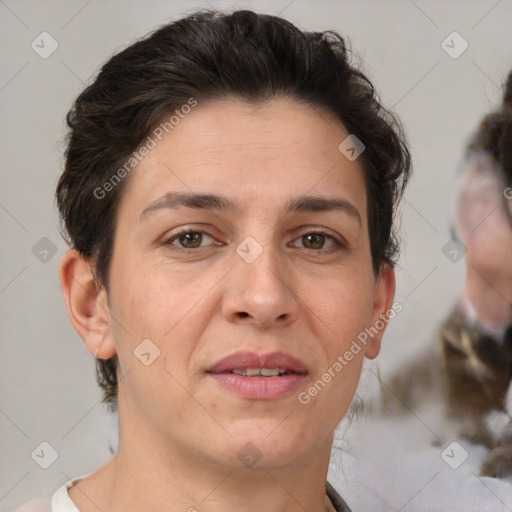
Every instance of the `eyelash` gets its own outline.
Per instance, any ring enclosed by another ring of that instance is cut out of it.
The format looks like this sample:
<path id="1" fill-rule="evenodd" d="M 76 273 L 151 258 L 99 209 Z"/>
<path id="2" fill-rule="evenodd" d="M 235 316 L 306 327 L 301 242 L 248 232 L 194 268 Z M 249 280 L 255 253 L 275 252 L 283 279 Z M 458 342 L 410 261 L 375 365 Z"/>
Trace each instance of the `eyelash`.
<path id="1" fill-rule="evenodd" d="M 347 248 L 346 242 L 339 240 L 335 237 L 327 232 L 322 230 L 311 230 L 301 234 L 296 240 L 298 240 L 303 237 L 312 234 L 324 236 L 326 239 L 330 239 L 334 244 L 334 246 L 328 249 L 312 249 L 304 248 L 305 250 L 318 253 L 320 252 L 329 253 Z M 201 234 L 206 235 L 213 239 L 214 237 L 210 235 L 205 231 L 189 229 L 185 229 L 174 234 L 169 238 L 163 241 L 163 245 L 177 251 L 188 252 L 196 251 L 205 247 L 203 246 L 192 248 L 185 248 L 174 244 L 174 241 L 187 234 Z"/>

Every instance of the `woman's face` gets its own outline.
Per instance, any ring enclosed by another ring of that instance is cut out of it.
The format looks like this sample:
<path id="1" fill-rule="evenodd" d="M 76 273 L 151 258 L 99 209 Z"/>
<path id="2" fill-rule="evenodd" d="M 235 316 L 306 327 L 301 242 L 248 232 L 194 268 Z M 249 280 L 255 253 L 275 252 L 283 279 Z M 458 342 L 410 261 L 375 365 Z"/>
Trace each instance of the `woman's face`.
<path id="1" fill-rule="evenodd" d="M 512 227 L 510 223 L 510 215 L 504 210 L 504 186 L 500 183 L 498 172 L 480 157 L 473 157 L 468 163 L 460 177 L 457 201 L 457 227 L 461 240 L 466 246 L 466 272 L 465 289 L 467 297 L 481 322 L 498 329 L 502 328 L 512 322 Z"/>
<path id="2" fill-rule="evenodd" d="M 191 456 L 240 467 L 246 454 L 258 461 L 258 467 L 285 466 L 330 445 L 333 430 L 349 408 L 357 385 L 364 354 L 374 358 L 380 349 L 380 334 L 345 356 L 359 335 L 389 309 L 394 291 L 393 271 L 386 266 L 377 279 L 373 273 L 367 224 L 367 201 L 361 161 L 347 159 L 337 147 L 349 134 L 333 116 L 301 103 L 279 98 L 256 106 L 228 99 L 198 105 L 164 136 L 132 172 L 120 202 L 110 276 L 109 304 L 112 320 L 108 339 L 119 356 L 119 407 L 121 440 L 129 431 L 149 434 L 152 440 Z M 307 392 L 330 369 L 330 380 L 316 394 Z M 268 367 L 269 376 L 238 375 L 254 367 Z M 272 376 L 274 367 L 288 372 L 284 375 Z"/>

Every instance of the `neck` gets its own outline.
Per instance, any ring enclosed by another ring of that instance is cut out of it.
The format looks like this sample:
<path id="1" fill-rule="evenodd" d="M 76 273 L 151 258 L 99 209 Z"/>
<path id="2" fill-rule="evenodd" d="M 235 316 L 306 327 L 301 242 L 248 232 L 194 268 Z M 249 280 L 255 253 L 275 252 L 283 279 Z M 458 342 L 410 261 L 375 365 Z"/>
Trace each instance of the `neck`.
<path id="1" fill-rule="evenodd" d="M 81 511 L 101 509 L 116 512 L 129 510 L 133 512 L 144 512 L 165 510 L 169 512 L 180 511 L 238 512 L 242 510 L 248 512 L 265 510 L 295 512 L 307 510 L 322 511 L 334 510 L 327 497 L 325 489 L 332 439 L 314 452 L 299 456 L 286 466 L 256 465 L 250 468 L 227 463 L 223 464 L 212 457 L 206 457 L 171 441 L 155 429 L 149 429 L 141 418 L 124 421 L 122 408 L 119 407 L 120 420 L 119 448 L 115 456 L 98 471 L 78 484 L 79 490 L 70 489 L 69 494 Z"/>
<path id="2" fill-rule="evenodd" d="M 501 323 L 497 325 L 484 322 L 481 318 L 479 318 L 475 308 L 464 291 L 461 296 L 461 301 L 463 308 L 465 314 L 469 321 L 477 325 L 480 331 L 495 338 L 499 341 L 503 338 L 505 332 L 509 324 L 505 322 Z"/>

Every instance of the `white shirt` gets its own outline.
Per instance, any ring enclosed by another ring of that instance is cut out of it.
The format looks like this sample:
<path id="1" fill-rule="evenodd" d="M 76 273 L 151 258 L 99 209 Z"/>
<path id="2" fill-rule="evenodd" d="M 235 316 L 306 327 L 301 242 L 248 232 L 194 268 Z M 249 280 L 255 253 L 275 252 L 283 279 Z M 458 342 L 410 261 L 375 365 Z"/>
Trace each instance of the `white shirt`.
<path id="1" fill-rule="evenodd" d="M 42 496 L 23 503 L 10 512 L 80 512 L 79 510 L 71 499 L 67 491 L 73 484 L 89 475 L 85 475 L 71 480 L 63 485 L 52 495 L 51 500 Z"/>
<path id="2" fill-rule="evenodd" d="M 74 485 L 75 483 L 89 475 L 88 474 L 69 481 L 60 487 L 53 495 L 51 499 L 51 510 L 44 506 L 32 507 L 30 503 L 27 503 L 11 512 L 80 512 L 68 494 L 68 489 Z M 351 512 L 347 505 L 339 495 L 336 490 L 331 484 L 327 483 L 327 495 L 337 511 L 344 512 Z"/>
<path id="3" fill-rule="evenodd" d="M 88 475 L 85 475 L 71 480 L 62 486 L 53 494 L 51 502 L 52 512 L 79 512 L 79 510 L 71 499 L 67 491 L 74 483 Z"/>

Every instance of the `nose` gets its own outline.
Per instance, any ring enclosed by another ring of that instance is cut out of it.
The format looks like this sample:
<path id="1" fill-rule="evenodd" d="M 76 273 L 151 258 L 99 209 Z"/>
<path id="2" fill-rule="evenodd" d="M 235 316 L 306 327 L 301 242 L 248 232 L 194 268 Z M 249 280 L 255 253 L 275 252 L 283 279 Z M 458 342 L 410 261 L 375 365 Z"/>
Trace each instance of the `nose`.
<path id="1" fill-rule="evenodd" d="M 284 260 L 269 243 L 254 261 L 246 260 L 236 252 L 233 257 L 234 263 L 232 269 L 228 274 L 223 295 L 222 307 L 223 315 L 229 322 L 252 325 L 259 328 L 282 327 L 295 321 L 299 317 L 300 306 L 293 280 Z"/>

